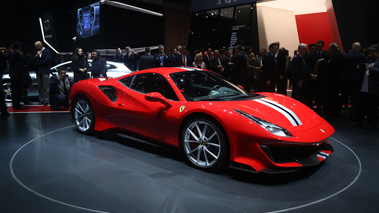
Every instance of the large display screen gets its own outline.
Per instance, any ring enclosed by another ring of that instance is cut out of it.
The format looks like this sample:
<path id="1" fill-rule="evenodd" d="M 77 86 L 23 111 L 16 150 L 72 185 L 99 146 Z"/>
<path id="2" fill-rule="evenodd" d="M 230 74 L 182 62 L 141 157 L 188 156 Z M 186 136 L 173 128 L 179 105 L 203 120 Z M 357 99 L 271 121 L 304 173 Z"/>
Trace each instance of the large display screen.
<path id="1" fill-rule="evenodd" d="M 81 39 L 89 37 L 96 35 L 100 33 L 100 4 L 101 3 L 97 2 L 78 9 L 77 12 L 77 21 L 76 40 Z"/>

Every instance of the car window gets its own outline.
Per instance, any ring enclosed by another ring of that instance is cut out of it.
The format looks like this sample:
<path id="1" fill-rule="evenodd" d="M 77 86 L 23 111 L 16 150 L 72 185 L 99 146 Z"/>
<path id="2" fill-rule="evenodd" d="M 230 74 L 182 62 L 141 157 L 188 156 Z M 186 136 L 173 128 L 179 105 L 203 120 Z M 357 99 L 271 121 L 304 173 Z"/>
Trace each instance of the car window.
<path id="1" fill-rule="evenodd" d="M 166 99 L 171 100 L 179 100 L 172 88 L 165 78 L 162 75 L 154 73 L 145 73 L 143 74 L 139 74 L 127 77 L 120 80 L 121 84 L 122 83 L 129 88 L 142 93 L 145 94 L 152 92 L 158 92 L 163 95 Z"/>
<path id="2" fill-rule="evenodd" d="M 73 72 L 72 68 L 71 67 L 71 63 L 66 63 L 68 64 L 61 65 L 56 67 L 56 71 L 58 72 L 63 69 L 67 71 L 65 72 Z"/>
<path id="3" fill-rule="evenodd" d="M 107 67 L 108 71 L 110 69 L 114 69 L 118 68 L 114 65 L 107 63 Z"/>

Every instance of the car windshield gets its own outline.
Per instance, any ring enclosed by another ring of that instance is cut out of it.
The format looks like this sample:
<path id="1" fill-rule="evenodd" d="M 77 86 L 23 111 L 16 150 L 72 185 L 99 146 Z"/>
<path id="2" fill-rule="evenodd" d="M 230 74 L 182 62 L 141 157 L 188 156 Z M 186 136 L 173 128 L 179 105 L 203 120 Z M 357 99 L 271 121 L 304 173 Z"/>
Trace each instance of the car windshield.
<path id="1" fill-rule="evenodd" d="M 186 100 L 191 101 L 217 100 L 230 100 L 234 99 L 247 98 L 251 96 L 249 94 L 239 87 L 229 82 L 222 77 L 214 73 L 205 71 L 197 70 L 187 71 L 174 73 L 170 74 L 171 80 L 172 78 L 178 88 L 186 99 Z"/>

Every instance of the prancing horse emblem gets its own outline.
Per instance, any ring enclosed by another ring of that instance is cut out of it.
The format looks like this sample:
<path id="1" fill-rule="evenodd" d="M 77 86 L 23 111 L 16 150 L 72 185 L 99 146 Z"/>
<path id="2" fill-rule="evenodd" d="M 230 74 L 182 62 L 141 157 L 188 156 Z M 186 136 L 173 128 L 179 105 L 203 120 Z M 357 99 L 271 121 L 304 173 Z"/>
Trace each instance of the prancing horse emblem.
<path id="1" fill-rule="evenodd" d="M 185 106 L 184 105 L 180 107 L 180 114 L 185 108 Z"/>

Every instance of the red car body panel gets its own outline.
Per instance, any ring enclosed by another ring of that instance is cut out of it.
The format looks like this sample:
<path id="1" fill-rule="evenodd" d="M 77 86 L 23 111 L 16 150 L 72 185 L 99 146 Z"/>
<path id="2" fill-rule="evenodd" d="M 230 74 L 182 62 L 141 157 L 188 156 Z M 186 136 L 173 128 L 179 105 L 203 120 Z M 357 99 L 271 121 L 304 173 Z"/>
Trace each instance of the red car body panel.
<path id="1" fill-rule="evenodd" d="M 281 155 L 281 149 L 286 150 L 319 146 L 327 140 L 334 132 L 334 128 L 327 122 L 305 105 L 289 97 L 274 93 L 259 93 L 261 96 L 247 100 L 215 101 L 187 101 L 168 74 L 175 72 L 182 72 L 188 70 L 180 68 L 157 68 L 149 70 L 136 72 L 126 76 L 148 72 L 154 72 L 163 75 L 169 83 L 178 97 L 180 101 L 168 101 L 170 108 L 159 102 L 148 101 L 145 94 L 133 90 L 127 87 L 119 81 L 125 76 L 115 79 L 111 78 L 93 79 L 85 80 L 73 85 L 70 95 L 70 101 L 79 95 L 84 95 L 91 103 L 96 117 L 94 129 L 98 131 L 111 131 L 119 129 L 179 148 L 180 134 L 182 125 L 188 117 L 197 114 L 205 114 L 216 120 L 223 128 L 227 136 L 230 147 L 230 161 L 249 166 L 256 171 L 284 171 L 304 167 L 302 163 L 296 161 L 280 162 L 274 162 L 269 153 L 269 149 Z M 289 131 L 293 137 L 282 137 L 272 134 L 261 126 L 234 110 L 239 110 L 284 128 Z M 114 103 L 100 90 L 98 86 L 112 86 L 117 95 L 117 99 Z M 318 151 L 324 153 L 318 157 L 320 163 L 333 151 L 326 149 L 322 149 Z"/>

